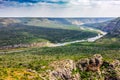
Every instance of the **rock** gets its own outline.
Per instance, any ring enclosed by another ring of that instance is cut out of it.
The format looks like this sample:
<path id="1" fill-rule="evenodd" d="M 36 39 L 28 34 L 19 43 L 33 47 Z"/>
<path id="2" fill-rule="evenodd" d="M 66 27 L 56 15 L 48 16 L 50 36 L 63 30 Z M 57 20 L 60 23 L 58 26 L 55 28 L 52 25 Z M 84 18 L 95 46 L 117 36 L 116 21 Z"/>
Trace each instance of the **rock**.
<path id="1" fill-rule="evenodd" d="M 89 63 L 89 59 L 85 58 L 87 59 L 82 59 L 77 62 L 76 65 L 78 69 L 82 71 L 86 71 L 88 68 Z"/>
<path id="2" fill-rule="evenodd" d="M 92 57 L 94 58 L 90 58 L 88 68 L 89 71 L 100 71 L 100 68 L 103 63 L 102 56 L 100 54 L 96 54 Z"/>
<path id="3" fill-rule="evenodd" d="M 5 49 L 9 49 L 20 48 L 24 47 L 22 48 L 26 47 L 24 48 L 31 47 L 45 47 L 51 45 L 51 43 L 47 42 L 34 42 L 36 43 L 26 44 L 28 43 L 24 44 L 16 44 L 12 45 L 2 46 L 1 45 L 0 50 Z"/>
<path id="4" fill-rule="evenodd" d="M 113 66 L 113 70 L 115 71 L 117 78 L 117 80 L 120 80 L 120 61 L 118 60 L 114 60 L 116 61 L 113 61 L 111 65 Z"/>
<path id="5" fill-rule="evenodd" d="M 100 68 L 103 62 L 102 60 L 102 56 L 98 54 L 95 54 L 92 58 L 88 59 L 83 59 L 77 62 L 77 64 L 76 64 L 79 69 L 83 71 L 100 71 Z"/>
<path id="6" fill-rule="evenodd" d="M 55 70 L 50 73 L 50 80 L 60 80 L 58 79 L 63 80 L 79 80 L 80 76 L 79 78 L 79 74 L 72 74 L 72 71 L 76 69 L 75 62 L 72 60 L 64 60 L 62 61 L 53 63 L 54 65 L 53 66 Z"/>
<path id="7" fill-rule="evenodd" d="M 113 67 L 113 68 L 120 67 L 120 61 L 119 60 L 115 60 L 109 65 Z"/>
<path id="8" fill-rule="evenodd" d="M 105 62 L 104 61 L 103 66 L 108 66 L 106 67 L 105 68 L 104 70 L 103 68 L 104 73 L 103 73 L 105 76 L 105 80 L 120 80 L 120 61 L 118 60 L 114 60 L 114 61 L 110 63 L 111 62 Z"/>
<path id="9" fill-rule="evenodd" d="M 26 71 L 28 72 L 37 73 L 36 71 L 31 69 L 27 69 Z"/>
<path id="10" fill-rule="evenodd" d="M 103 61 L 103 60 L 102 56 L 99 54 L 95 54 L 93 57 L 89 58 L 87 58 L 79 60 L 76 62 L 72 60 L 67 60 L 57 61 L 53 62 L 50 66 L 54 68 L 54 70 L 50 71 L 49 74 L 49 80 L 85 80 L 83 79 L 92 80 L 120 80 L 120 61 L 118 60 L 116 60 L 110 63 L 111 62 Z"/>

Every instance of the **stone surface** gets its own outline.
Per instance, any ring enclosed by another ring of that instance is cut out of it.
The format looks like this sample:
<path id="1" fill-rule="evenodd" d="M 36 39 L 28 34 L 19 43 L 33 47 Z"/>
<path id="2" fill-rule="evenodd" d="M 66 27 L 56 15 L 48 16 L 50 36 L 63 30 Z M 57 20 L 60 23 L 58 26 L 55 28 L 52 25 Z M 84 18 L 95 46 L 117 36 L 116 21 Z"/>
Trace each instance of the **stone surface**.
<path id="1" fill-rule="evenodd" d="M 83 59 L 77 62 L 77 66 L 80 70 L 85 71 L 100 71 L 100 66 L 102 65 L 103 61 L 102 60 L 102 56 L 98 54 L 95 54 L 92 58 L 88 59 Z"/>
<path id="2" fill-rule="evenodd" d="M 58 79 L 63 80 L 79 80 L 79 74 L 72 74 L 72 72 L 75 68 L 76 70 L 76 68 L 75 64 L 73 60 L 64 60 L 62 61 L 53 63 L 53 65 L 51 66 L 53 66 L 55 70 L 50 73 L 50 80 L 60 80 Z"/>
<path id="3" fill-rule="evenodd" d="M 99 54 L 95 54 L 93 57 L 89 58 L 87 58 L 79 60 L 76 62 L 72 60 L 66 60 L 56 61 L 50 64 L 52 65 L 49 65 L 53 67 L 53 69 L 54 70 L 50 71 L 49 76 L 49 80 L 85 80 L 83 79 L 88 80 L 120 80 L 120 61 L 118 60 L 114 60 L 113 62 L 109 62 L 103 61 L 103 57 Z"/>

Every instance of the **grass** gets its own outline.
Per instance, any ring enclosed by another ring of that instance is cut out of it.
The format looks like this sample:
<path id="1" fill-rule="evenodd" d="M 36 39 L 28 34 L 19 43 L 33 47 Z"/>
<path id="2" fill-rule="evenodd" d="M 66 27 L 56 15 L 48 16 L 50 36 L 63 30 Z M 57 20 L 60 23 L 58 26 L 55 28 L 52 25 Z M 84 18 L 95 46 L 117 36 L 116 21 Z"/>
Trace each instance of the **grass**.
<path id="1" fill-rule="evenodd" d="M 11 68 L 3 68 L 5 69 L 1 68 L 0 69 L 0 77 L 1 75 L 0 80 L 41 80 L 41 79 L 38 74 L 34 74 L 33 72 L 30 72 L 25 69 Z"/>

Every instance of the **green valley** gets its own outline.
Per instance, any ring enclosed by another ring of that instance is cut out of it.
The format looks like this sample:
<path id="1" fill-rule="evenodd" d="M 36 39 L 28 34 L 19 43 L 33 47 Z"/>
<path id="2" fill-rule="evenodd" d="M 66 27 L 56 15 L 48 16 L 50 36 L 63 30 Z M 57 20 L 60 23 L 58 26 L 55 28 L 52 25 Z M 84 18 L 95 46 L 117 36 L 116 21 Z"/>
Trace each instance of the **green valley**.
<path id="1" fill-rule="evenodd" d="M 116 19 L 110 18 L 81 18 L 77 19 L 73 18 L 74 19 L 64 18 L 11 18 L 4 18 L 6 19 L 1 18 L 0 27 L 0 47 L 11 45 L 12 45 L 13 49 L 9 48 L 6 49 L 4 48 L 0 50 L 0 80 L 119 80 L 120 78 L 120 40 L 119 33 L 120 29 L 119 18 Z M 47 42 L 53 44 L 61 44 L 65 42 L 73 42 L 71 41 L 76 41 L 75 43 L 72 43 L 60 46 L 38 46 L 34 45 L 34 47 L 20 47 L 14 48 L 13 46 L 16 44 L 25 44 L 40 43 Z M 99 30 L 107 31 L 107 34 L 99 38 L 94 41 L 90 41 L 87 39 L 93 38 L 97 36 L 102 35 Z M 98 26 L 104 24 L 102 23 L 106 23 L 106 25 L 104 26 Z M 84 40 L 81 42 L 77 42 L 76 40 Z M 100 28 L 94 29 L 96 25 L 99 27 Z M 111 23 L 113 28 L 112 29 L 108 26 L 111 25 Z M 94 22 L 96 24 L 92 26 Z"/>

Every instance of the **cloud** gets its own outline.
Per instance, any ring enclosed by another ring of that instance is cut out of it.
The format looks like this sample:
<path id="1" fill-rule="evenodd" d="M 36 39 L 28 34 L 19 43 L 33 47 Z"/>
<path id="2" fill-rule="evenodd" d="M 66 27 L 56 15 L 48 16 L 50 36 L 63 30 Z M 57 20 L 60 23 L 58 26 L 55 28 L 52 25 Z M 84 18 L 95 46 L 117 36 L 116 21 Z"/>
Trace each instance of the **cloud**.
<path id="1" fill-rule="evenodd" d="M 68 1 L 66 0 L 0 0 L 0 4 L 4 6 L 5 7 L 12 7 L 10 6 L 14 7 L 18 6 L 16 7 L 26 6 L 30 6 L 35 5 L 39 3 L 53 4 L 67 4 Z"/>
<path id="2" fill-rule="evenodd" d="M 21 2 L 18 0 L 0 0 L 0 16 L 3 17 L 3 16 L 10 17 L 109 17 L 113 16 L 115 17 L 120 16 L 120 0 L 26 0 L 22 0 L 22 2 Z M 35 1 L 37 2 L 32 2 Z"/>
<path id="3" fill-rule="evenodd" d="M 51 4 L 54 6 L 56 4 L 62 5 L 77 6 L 83 6 L 81 5 L 90 6 L 103 6 L 107 5 L 108 6 L 115 5 L 119 5 L 120 4 L 120 0 L 0 0 L 0 4 L 5 7 L 19 7 L 28 6 L 32 6 L 40 4 Z M 38 5 L 40 6 L 42 5 Z"/>

